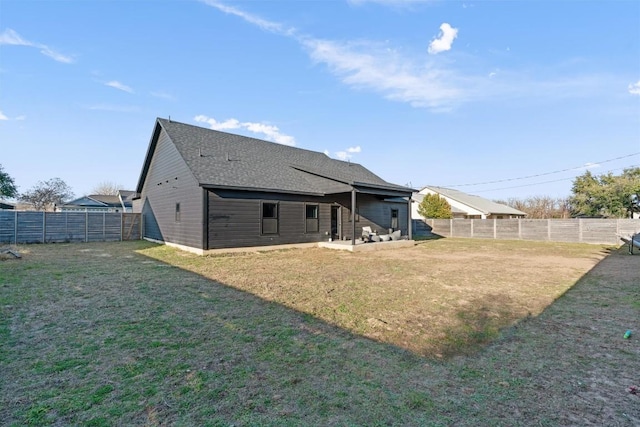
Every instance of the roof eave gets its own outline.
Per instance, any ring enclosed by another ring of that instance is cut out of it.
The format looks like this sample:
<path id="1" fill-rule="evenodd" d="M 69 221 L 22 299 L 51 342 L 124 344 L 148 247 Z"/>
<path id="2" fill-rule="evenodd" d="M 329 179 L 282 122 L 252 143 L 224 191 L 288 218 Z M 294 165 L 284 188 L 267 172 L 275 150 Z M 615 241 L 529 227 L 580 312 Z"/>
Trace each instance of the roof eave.
<path id="1" fill-rule="evenodd" d="M 160 133 L 162 129 L 162 126 L 158 118 L 156 118 L 156 123 L 150 140 L 145 159 L 136 188 L 136 196 L 132 199 L 139 199 L 145 182 L 147 173 L 148 173 L 152 158 L 155 151 Z"/>
<path id="2" fill-rule="evenodd" d="M 200 183 L 199 186 L 205 189 L 215 189 L 236 191 L 259 192 L 275 193 L 290 194 L 305 195 L 316 196 L 321 197 L 327 194 L 319 192 L 301 191 L 269 188 L 238 186 L 225 185 L 213 184 L 206 184 Z"/>

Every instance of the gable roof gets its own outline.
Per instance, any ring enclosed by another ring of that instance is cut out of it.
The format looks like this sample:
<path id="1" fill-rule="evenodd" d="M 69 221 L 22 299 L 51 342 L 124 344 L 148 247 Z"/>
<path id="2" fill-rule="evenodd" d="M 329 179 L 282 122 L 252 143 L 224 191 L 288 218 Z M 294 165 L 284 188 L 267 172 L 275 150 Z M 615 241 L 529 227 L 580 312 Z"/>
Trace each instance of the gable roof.
<path id="1" fill-rule="evenodd" d="M 140 194 L 161 132 L 165 132 L 184 160 L 200 186 L 207 188 L 221 188 L 320 195 L 348 192 L 355 188 L 360 191 L 377 194 L 403 196 L 409 196 L 413 190 L 409 188 L 389 183 L 359 164 L 332 159 L 323 153 L 293 147 L 244 136 L 218 131 L 159 118 L 158 117 L 137 187 L 136 192 Z"/>
<path id="2" fill-rule="evenodd" d="M 62 207 L 69 207 L 73 206 L 86 207 L 114 207 L 118 208 L 123 207 L 132 207 L 131 197 L 136 194 L 133 191 L 119 190 L 117 195 L 92 195 L 84 196 L 60 205 Z"/>
<path id="3" fill-rule="evenodd" d="M 461 191 L 447 188 L 432 186 L 427 186 L 423 188 L 429 189 L 443 196 L 459 202 L 486 214 L 520 215 L 524 216 L 526 213 L 506 205 L 494 202 L 479 196 L 468 194 Z"/>
<path id="4" fill-rule="evenodd" d="M 423 200 L 425 195 L 417 193 L 412 194 L 412 200 L 420 204 Z M 451 212 L 454 214 L 465 214 L 468 213 L 454 206 L 450 206 L 451 208 Z"/>

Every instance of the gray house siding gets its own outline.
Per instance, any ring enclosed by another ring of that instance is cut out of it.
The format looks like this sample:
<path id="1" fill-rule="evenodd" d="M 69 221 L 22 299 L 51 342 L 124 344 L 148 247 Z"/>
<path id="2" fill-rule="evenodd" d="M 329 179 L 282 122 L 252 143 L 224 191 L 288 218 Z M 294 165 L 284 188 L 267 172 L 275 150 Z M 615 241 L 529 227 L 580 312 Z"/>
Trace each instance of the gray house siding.
<path id="1" fill-rule="evenodd" d="M 203 189 L 201 188 L 179 153 L 163 129 L 159 136 L 146 178 L 146 184 L 141 194 L 142 212 L 144 224 L 144 237 L 161 241 L 165 241 L 197 248 L 202 248 L 203 212 L 202 199 Z M 179 203 L 179 218 L 176 217 L 176 207 Z"/>
<path id="2" fill-rule="evenodd" d="M 350 220 L 351 194 L 321 197 L 301 196 L 272 193 L 242 192 L 229 192 L 210 190 L 208 197 L 208 249 L 260 246 L 324 241 L 328 239 L 331 231 L 331 206 L 342 206 L 342 237 L 350 239 L 352 228 Z M 356 239 L 361 236 L 363 226 L 370 226 L 384 235 L 391 226 L 391 209 L 398 209 L 399 228 L 407 235 L 407 205 L 402 203 L 385 202 L 367 194 L 359 194 L 357 201 L 360 214 L 356 226 Z M 261 225 L 262 205 L 265 202 L 278 204 L 278 234 L 262 234 Z M 318 232 L 307 232 L 306 227 L 306 206 L 310 204 L 319 205 Z"/>
<path id="3" fill-rule="evenodd" d="M 282 194 L 250 192 L 228 192 L 211 190 L 208 196 L 208 249 L 214 249 L 234 247 L 244 247 L 317 242 L 328 239 L 331 225 L 330 221 L 332 200 L 324 197 L 310 197 Z M 261 225 L 262 215 L 262 206 L 265 202 L 278 204 L 278 232 L 274 234 L 263 234 Z M 307 231 L 306 205 L 317 205 L 319 209 L 318 216 L 318 231 Z"/>
<path id="4" fill-rule="evenodd" d="M 353 238 L 355 224 L 349 222 L 352 205 L 352 190 L 357 191 L 358 221 L 355 225 L 355 238 L 361 237 L 362 226 L 369 226 L 383 233 L 393 226 L 407 233 L 407 204 L 389 202 L 385 198 L 410 197 L 412 189 L 388 183 L 362 166 L 329 158 L 324 154 L 189 125 L 158 118 L 154 128 L 136 190 L 134 210 L 142 213 L 144 237 L 201 250 L 224 248 L 319 242 L 331 238 Z M 392 224 L 392 208 L 398 211 L 397 225 Z M 341 217 L 336 219 L 336 206 Z"/>

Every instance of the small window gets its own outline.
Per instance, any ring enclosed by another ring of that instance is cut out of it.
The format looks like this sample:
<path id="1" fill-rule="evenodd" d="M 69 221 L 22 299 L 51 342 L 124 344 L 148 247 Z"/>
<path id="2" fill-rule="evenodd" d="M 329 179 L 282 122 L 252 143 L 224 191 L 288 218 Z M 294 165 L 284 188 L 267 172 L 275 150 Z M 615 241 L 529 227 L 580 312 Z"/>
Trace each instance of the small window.
<path id="1" fill-rule="evenodd" d="M 180 222 L 180 203 L 176 203 L 175 208 L 175 220 L 176 222 Z"/>
<path id="2" fill-rule="evenodd" d="M 262 222 L 261 232 L 263 235 L 278 234 L 278 203 L 262 202 L 261 224 Z"/>
<path id="3" fill-rule="evenodd" d="M 398 219 L 399 213 L 398 209 L 391 209 L 391 228 L 395 230 L 398 229 Z"/>
<path id="4" fill-rule="evenodd" d="M 305 207 L 305 229 L 307 233 L 317 233 L 319 230 L 319 205 L 306 204 Z"/>

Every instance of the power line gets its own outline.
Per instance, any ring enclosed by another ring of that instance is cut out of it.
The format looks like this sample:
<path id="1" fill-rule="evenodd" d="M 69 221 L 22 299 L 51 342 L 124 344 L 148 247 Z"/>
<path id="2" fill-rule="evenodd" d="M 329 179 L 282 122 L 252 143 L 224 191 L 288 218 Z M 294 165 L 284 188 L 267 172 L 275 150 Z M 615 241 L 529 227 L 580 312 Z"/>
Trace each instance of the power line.
<path id="1" fill-rule="evenodd" d="M 577 170 L 585 168 L 585 164 L 580 166 L 566 169 L 543 173 L 521 177 L 490 181 L 478 183 L 472 183 L 452 185 L 445 185 L 441 187 L 454 187 L 474 186 L 490 184 L 520 180 L 533 178 L 555 174 L 565 172 Z M 640 152 L 630 154 L 611 159 L 595 162 L 594 165 L 597 165 L 614 161 L 640 155 Z M 551 182 L 556 182 L 561 180 L 555 181 L 548 181 Z M 518 188 L 516 187 L 508 187 L 511 188 Z"/>
<path id="2" fill-rule="evenodd" d="M 497 188 L 484 190 L 474 191 L 474 193 L 481 193 L 509 189 L 525 187 L 534 186 L 551 183 L 571 180 L 576 177 L 571 177 L 569 178 L 565 178 L 554 180 L 547 181 L 521 185 L 506 187 Z M 608 173 L 616 171 L 621 170 L 637 167 L 639 167 L 640 165 L 630 165 L 630 166 L 619 168 L 609 170 L 603 173 Z M 600 162 L 603 163 L 605 162 Z"/>

